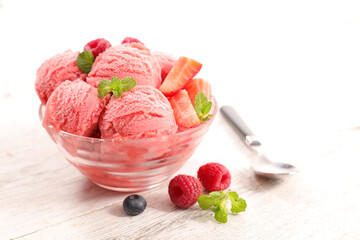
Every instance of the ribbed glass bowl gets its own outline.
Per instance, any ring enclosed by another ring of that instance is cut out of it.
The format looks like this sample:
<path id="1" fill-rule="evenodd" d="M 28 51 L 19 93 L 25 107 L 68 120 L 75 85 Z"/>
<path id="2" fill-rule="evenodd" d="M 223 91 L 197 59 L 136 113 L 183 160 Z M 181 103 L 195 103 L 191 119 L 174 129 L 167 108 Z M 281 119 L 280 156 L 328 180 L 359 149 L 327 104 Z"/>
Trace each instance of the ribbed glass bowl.
<path id="1" fill-rule="evenodd" d="M 209 128 L 217 112 L 217 107 L 216 100 L 212 97 L 213 107 L 211 112 L 214 116 L 203 123 L 199 126 L 181 131 L 173 135 L 169 136 L 156 137 L 131 140 L 122 140 L 104 139 L 85 137 L 76 135 L 62 131 L 56 132 L 52 126 L 43 126 L 46 130 L 64 157 L 84 175 L 96 184 L 104 188 L 117 191 L 128 192 L 140 191 L 152 188 L 157 186 L 168 179 L 183 166 L 183 165 L 192 155 L 200 143 L 202 138 Z M 40 120 L 42 121 L 45 109 L 45 105 L 41 105 L 39 111 Z"/>

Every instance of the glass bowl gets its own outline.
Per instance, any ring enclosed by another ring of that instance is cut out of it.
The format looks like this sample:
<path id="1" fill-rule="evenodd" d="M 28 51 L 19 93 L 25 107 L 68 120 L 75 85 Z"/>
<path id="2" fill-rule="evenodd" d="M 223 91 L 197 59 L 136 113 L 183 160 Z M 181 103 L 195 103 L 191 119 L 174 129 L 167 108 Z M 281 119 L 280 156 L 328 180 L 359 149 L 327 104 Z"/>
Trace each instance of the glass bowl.
<path id="1" fill-rule="evenodd" d="M 96 184 L 104 188 L 116 191 L 129 192 L 141 191 L 155 187 L 167 180 L 183 166 L 186 161 L 190 158 L 200 143 L 202 138 L 209 128 L 217 112 L 216 98 L 212 97 L 213 106 L 211 112 L 214 116 L 198 126 L 184 130 L 170 136 L 166 136 L 128 140 L 103 139 L 79 136 L 62 131 L 56 132 L 52 126 L 43 126 L 65 158 L 83 174 Z M 40 105 L 39 115 L 42 122 L 45 107 L 44 105 Z"/>

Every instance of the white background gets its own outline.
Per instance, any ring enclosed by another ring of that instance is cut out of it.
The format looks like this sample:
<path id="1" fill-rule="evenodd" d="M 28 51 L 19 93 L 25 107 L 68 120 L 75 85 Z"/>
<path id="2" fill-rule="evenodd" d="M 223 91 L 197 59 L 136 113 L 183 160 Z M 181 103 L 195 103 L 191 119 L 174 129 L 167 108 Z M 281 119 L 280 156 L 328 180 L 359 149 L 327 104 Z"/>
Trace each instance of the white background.
<path id="1" fill-rule="evenodd" d="M 86 43 L 94 38 L 104 37 L 114 45 L 119 44 L 125 36 L 137 37 L 151 49 L 190 57 L 203 63 L 203 68 L 198 76 L 203 77 L 212 83 L 214 95 L 220 104 L 232 104 L 258 135 L 270 141 L 276 137 L 292 141 L 300 139 L 312 141 L 327 141 L 340 129 L 359 126 L 360 120 L 359 108 L 360 98 L 359 92 L 360 40 L 360 8 L 357 1 L 166 1 L 79 1 L 1 0 L 0 5 L 0 85 L 1 129 L 24 127 L 31 121 L 38 122 L 37 109 L 39 103 L 34 88 L 36 70 L 45 59 L 68 49 L 81 51 Z M 10 121 L 6 121 L 10 113 L 15 114 Z"/>

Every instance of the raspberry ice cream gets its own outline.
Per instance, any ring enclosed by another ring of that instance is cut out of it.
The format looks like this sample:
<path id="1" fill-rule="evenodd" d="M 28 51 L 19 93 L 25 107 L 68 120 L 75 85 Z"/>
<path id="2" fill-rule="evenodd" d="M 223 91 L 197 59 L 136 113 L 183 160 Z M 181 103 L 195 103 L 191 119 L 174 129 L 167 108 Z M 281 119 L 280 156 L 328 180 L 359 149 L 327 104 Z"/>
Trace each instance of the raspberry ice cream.
<path id="1" fill-rule="evenodd" d="M 99 126 L 101 133 L 101 137 L 107 139 L 111 138 L 132 139 L 153 137 L 158 136 L 171 135 L 177 132 L 177 126 L 171 106 L 166 97 L 158 90 L 150 86 L 137 86 L 129 91 L 122 94 L 120 98 L 112 97 L 100 119 Z"/>
<path id="2" fill-rule="evenodd" d="M 72 81 L 79 79 L 85 80 L 87 75 L 86 73 L 81 72 L 76 63 L 77 55 L 78 57 L 79 52 L 74 52 L 70 50 L 60 53 L 47 60 L 43 63 L 37 71 L 36 77 L 35 88 L 38 95 L 42 103 L 45 104 L 54 90 L 63 82 L 67 80 Z"/>
<path id="3" fill-rule="evenodd" d="M 177 59 L 173 56 L 169 54 L 164 53 L 157 51 L 152 52 L 153 55 L 157 60 L 161 68 L 161 74 L 162 80 L 164 80 L 174 65 Z"/>
<path id="4" fill-rule="evenodd" d="M 87 81 L 91 86 L 97 87 L 100 81 L 104 79 L 111 79 L 115 76 L 121 79 L 125 77 L 131 77 L 136 79 L 137 85 L 148 85 L 157 88 L 161 85 L 161 69 L 157 61 L 146 47 L 142 44 L 137 42 L 126 43 L 111 47 L 97 57 L 88 76 Z"/>
<path id="5" fill-rule="evenodd" d="M 50 97 L 46 105 L 45 114 L 42 125 L 47 126 L 51 125 L 56 131 L 63 131 L 82 136 L 91 136 L 98 126 L 99 117 L 108 101 L 109 96 L 98 98 L 97 94 L 97 89 L 93 87 L 81 80 L 74 81 L 66 81 L 56 88 Z"/>
<path id="6" fill-rule="evenodd" d="M 175 173 L 192 155 L 209 127 L 217 110 L 212 103 L 211 89 L 208 82 L 199 78 L 194 78 L 201 69 L 202 64 L 190 58 L 183 56 L 176 59 L 170 55 L 160 52 L 152 52 L 139 40 L 127 37 L 120 45 L 112 46 L 105 38 L 99 38 L 87 43 L 82 53 L 69 51 L 59 54 L 44 62 L 37 72 L 36 90 L 42 102 L 40 110 L 43 126 L 69 162 L 84 175 L 100 186 L 108 189 L 120 191 L 138 191 L 155 187 Z M 185 198 L 177 206 L 186 207 L 191 205 L 183 205 Z M 197 187 L 202 185 L 197 179 Z M 197 196 L 192 199 L 196 202 Z"/>

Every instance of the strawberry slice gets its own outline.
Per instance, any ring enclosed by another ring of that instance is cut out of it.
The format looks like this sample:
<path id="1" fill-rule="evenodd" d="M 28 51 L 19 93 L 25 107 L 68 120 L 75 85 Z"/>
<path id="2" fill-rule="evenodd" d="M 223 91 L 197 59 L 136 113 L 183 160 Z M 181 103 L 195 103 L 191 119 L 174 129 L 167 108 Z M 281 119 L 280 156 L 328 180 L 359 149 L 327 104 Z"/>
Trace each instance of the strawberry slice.
<path id="1" fill-rule="evenodd" d="M 170 97 L 169 100 L 170 103 L 174 112 L 174 116 L 177 124 L 180 126 L 188 128 L 193 127 L 200 124 L 201 122 L 192 104 L 188 94 L 186 90 L 182 89 L 176 94 Z"/>
<path id="2" fill-rule="evenodd" d="M 211 100 L 211 86 L 209 82 L 201 78 L 193 78 L 195 79 L 191 79 L 185 86 L 185 89 L 188 93 L 193 106 L 195 106 L 195 98 L 198 93 L 201 92 L 206 96 L 209 101 Z"/>
<path id="3" fill-rule="evenodd" d="M 167 96 L 171 96 L 175 94 L 184 87 L 186 83 L 192 79 L 200 70 L 202 66 L 202 64 L 192 59 L 185 57 L 180 57 L 175 63 L 174 65 L 165 79 L 159 89 L 163 94 Z"/>

